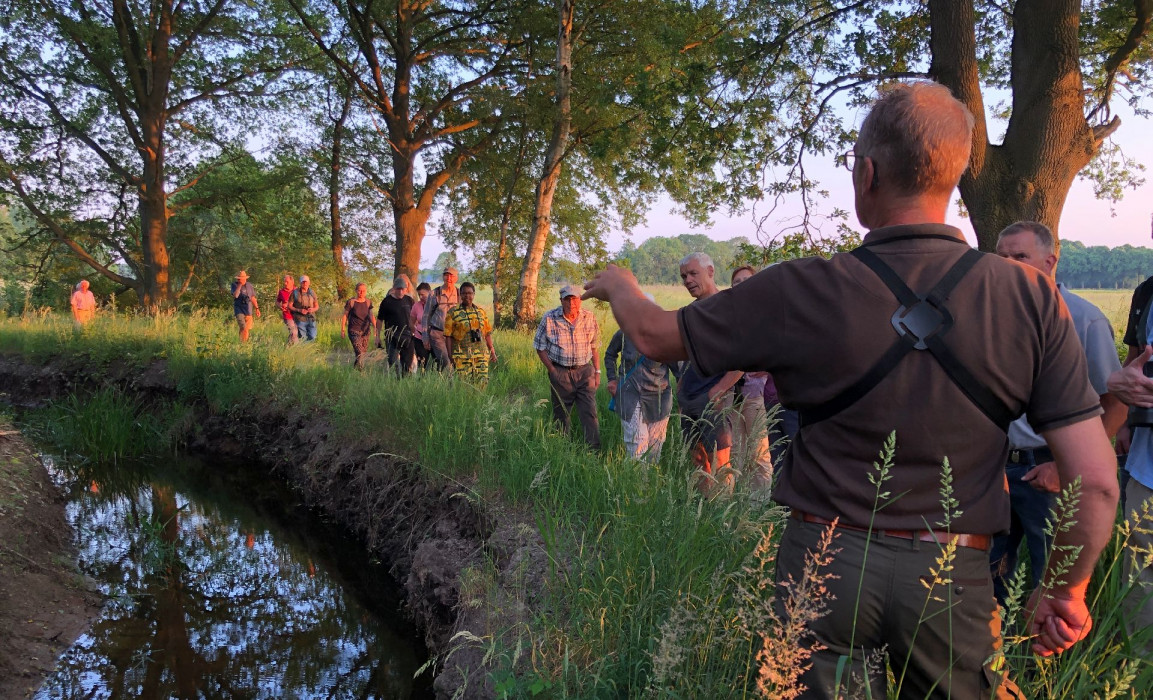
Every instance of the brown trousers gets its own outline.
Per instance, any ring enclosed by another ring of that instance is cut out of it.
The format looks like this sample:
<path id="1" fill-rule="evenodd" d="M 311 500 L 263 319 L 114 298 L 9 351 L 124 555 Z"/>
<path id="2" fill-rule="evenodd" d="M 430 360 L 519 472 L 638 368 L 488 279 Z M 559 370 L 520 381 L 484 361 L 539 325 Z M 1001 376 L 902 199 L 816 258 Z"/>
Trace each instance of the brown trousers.
<path id="1" fill-rule="evenodd" d="M 599 426 L 593 381 L 595 377 L 595 369 L 591 363 L 582 367 L 572 368 L 564 368 L 557 366 L 555 371 L 549 373 L 551 402 L 554 420 L 566 434 L 570 431 L 571 414 L 575 405 L 583 431 L 585 441 L 593 449 L 600 449 Z"/>

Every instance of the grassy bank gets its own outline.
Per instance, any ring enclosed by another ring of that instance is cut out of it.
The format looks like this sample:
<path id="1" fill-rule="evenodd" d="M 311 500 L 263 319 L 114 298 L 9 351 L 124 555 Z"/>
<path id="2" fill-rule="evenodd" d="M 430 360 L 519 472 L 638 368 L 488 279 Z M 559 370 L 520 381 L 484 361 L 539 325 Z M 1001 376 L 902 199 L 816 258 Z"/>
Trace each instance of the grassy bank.
<path id="1" fill-rule="evenodd" d="M 374 439 L 380 450 L 404 455 L 420 463 L 433 478 L 476 477 L 478 498 L 491 508 L 514 507 L 532 513 L 555 562 L 536 615 L 506 636 L 503 645 L 491 639 L 461 639 L 459 643 L 483 645 L 500 664 L 492 676 L 499 690 L 512 697 L 714 697 L 783 696 L 802 642 L 774 626 L 770 618 L 771 576 L 782 512 L 754 502 L 741 488 L 731 500 L 703 501 L 691 487 L 691 473 L 675 435 L 658 468 L 648 468 L 623 458 L 619 427 L 600 398 L 606 455 L 594 455 L 550 429 L 547 382 L 527 336 L 497 332 L 496 345 L 500 359 L 484 389 L 433 375 L 397 380 L 377 366 L 364 375 L 350 369 L 351 354 L 331 323 L 322 324 L 318 344 L 284 348 L 282 326 L 271 318 L 257 324 L 252 344 L 240 347 L 228 313 L 216 311 L 152 318 L 105 316 L 80 333 L 65 319 L 50 315 L 0 321 L 0 351 L 42 362 L 60 356 L 91 365 L 94 372 L 111 363 L 133 363 L 144 369 L 155 357 L 167 360 L 169 375 L 186 401 L 205 401 L 240 420 L 258 404 L 275 403 L 327 412 L 339 436 Z M 1130 697 L 1153 685 L 1153 668 L 1139 663 L 1123 638 L 1120 599 L 1126 584 L 1120 563 L 1121 532 L 1099 567 L 1093 602 L 1097 622 L 1091 637 L 1061 659 L 1037 662 L 1028 651 L 1027 640 L 1010 639 L 1006 659 L 1030 697 Z M 472 574 L 467 590 L 480 591 L 494 583 L 484 568 Z M 106 410 L 128 410 L 138 422 L 147 418 L 123 402 Z M 607 312 L 599 310 L 606 339 L 612 328 Z"/>

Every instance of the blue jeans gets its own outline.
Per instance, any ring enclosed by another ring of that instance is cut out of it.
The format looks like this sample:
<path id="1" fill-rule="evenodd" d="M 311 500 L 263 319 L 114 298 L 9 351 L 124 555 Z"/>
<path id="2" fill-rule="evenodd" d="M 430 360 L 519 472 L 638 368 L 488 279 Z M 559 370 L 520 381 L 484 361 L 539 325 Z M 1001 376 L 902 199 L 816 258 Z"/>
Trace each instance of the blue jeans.
<path id="1" fill-rule="evenodd" d="M 302 319 L 296 322 L 297 327 L 300 338 L 305 341 L 316 341 L 316 322 L 314 318 L 312 319 Z"/>
<path id="2" fill-rule="evenodd" d="M 1054 494 L 1039 491 L 1021 478 L 1035 466 L 1033 458 L 1021 463 L 1006 464 L 1006 475 L 1009 486 L 1011 510 L 1011 523 L 1009 533 L 994 538 L 989 554 L 995 594 L 999 602 L 1004 606 L 1008 592 L 1008 585 L 1016 570 L 1021 542 L 1025 541 L 1031 569 L 1030 589 L 1037 586 L 1045 569 L 1047 556 L 1052 540 L 1043 532 L 1054 502 Z"/>

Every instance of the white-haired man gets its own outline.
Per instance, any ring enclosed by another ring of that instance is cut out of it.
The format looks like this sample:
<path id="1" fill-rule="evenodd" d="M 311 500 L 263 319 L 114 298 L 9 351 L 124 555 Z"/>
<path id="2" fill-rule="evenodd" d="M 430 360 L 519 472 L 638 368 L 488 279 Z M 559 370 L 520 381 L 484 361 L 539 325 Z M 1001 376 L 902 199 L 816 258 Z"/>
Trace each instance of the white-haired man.
<path id="1" fill-rule="evenodd" d="M 994 671 L 1000 624 L 987 560 L 990 537 L 1008 528 L 1009 508 L 1003 469 L 1008 450 L 1005 431 L 1023 411 L 1053 450 L 1061 482 L 1082 481 L 1077 524 L 1056 537 L 1057 546 L 1080 547 L 1080 555 L 1054 586 L 1030 598 L 1032 649 L 1044 655 L 1062 652 L 1087 634 L 1091 624 L 1085 596 L 1094 563 L 1111 533 L 1118 492 L 1114 460 L 1074 328 L 1053 282 L 1038 271 L 972 250 L 944 219 L 971 150 L 972 116 L 942 85 L 920 82 L 891 87 L 872 107 L 846 160 L 852 172 L 857 218 L 870 232 L 852 253 L 779 263 L 734 288 L 670 313 L 646 301 L 630 272 L 611 266 L 586 286 L 586 295 L 609 301 L 620 325 L 645 355 L 665 362 L 689 358 L 706 375 L 732 370 L 771 371 L 784 406 L 800 409 L 802 427 L 779 472 L 773 499 L 793 509 L 777 557 L 777 581 L 797 581 L 815 574 L 805 566 L 815 552 L 825 552 L 829 613 L 808 625 L 817 645 L 802 679 L 805 699 L 859 694 L 867 681 L 875 698 L 886 696 L 886 673 L 869 673 L 865 658 L 884 658 L 900 682 L 901 698 L 1006 697 L 1012 683 Z M 776 599 L 778 616 L 791 618 L 790 590 L 782 587 Z M 952 568 L 942 581 L 939 561 L 946 555 Z M 822 538 L 835 526 L 836 541 L 826 549 Z M 895 433 L 896 450 L 882 448 Z"/>
<path id="2" fill-rule="evenodd" d="M 719 480 L 723 486 L 732 486 L 732 477 L 730 467 L 732 436 L 728 411 L 732 405 L 732 390 L 743 372 L 733 371 L 710 375 L 702 374 L 691 361 L 684 365 L 678 377 L 677 388 L 678 405 L 681 416 L 681 429 L 695 466 L 703 473 L 698 485 L 702 491 L 708 493 Z M 693 252 L 681 259 L 679 272 L 683 284 L 695 302 L 712 297 L 719 291 L 715 278 L 715 266 L 710 256 L 702 252 Z"/>

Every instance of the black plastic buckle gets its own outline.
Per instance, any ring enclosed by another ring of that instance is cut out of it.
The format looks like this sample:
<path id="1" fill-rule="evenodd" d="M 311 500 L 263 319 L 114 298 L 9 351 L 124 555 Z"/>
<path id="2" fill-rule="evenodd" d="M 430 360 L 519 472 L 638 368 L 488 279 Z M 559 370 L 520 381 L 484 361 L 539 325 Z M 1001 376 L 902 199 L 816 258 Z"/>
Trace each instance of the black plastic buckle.
<path id="1" fill-rule="evenodd" d="M 945 309 L 937 307 L 927 300 L 922 300 L 910 308 L 901 305 L 891 318 L 891 323 L 900 336 L 909 336 L 915 340 L 914 349 L 923 350 L 928 349 L 925 340 L 948 329 L 953 323 L 953 319 L 950 313 Z"/>

